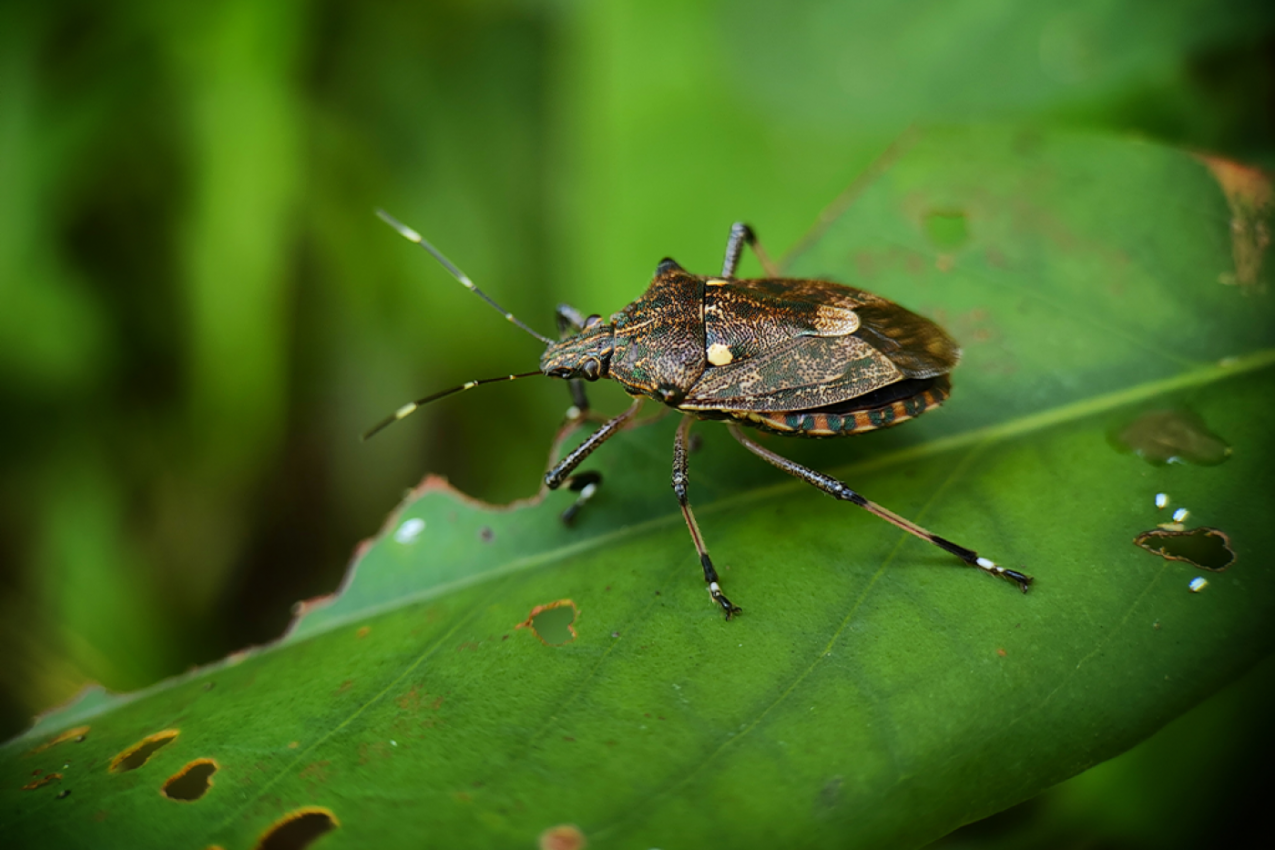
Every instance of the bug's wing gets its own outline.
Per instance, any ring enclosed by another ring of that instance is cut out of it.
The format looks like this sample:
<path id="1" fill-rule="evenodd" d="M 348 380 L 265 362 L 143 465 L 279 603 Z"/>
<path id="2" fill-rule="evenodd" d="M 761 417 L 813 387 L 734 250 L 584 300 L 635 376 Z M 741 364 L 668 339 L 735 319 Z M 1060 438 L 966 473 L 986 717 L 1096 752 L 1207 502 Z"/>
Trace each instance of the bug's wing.
<path id="1" fill-rule="evenodd" d="M 818 323 L 820 306 L 852 311 L 859 318 L 855 334 L 891 361 L 905 378 L 926 378 L 948 373 L 957 365 L 961 352 L 956 342 L 935 323 L 873 293 L 828 281 L 795 279 L 749 279 L 732 281 L 729 287 L 709 288 L 708 298 L 720 292 L 742 308 L 733 312 L 723 311 L 723 334 L 733 338 L 749 332 L 741 327 L 759 321 L 769 324 L 772 334 L 807 335 Z"/>
<path id="2" fill-rule="evenodd" d="M 773 348 L 765 354 L 706 370 L 678 407 L 689 410 L 788 411 L 816 408 L 852 399 L 901 380 L 904 376 L 889 359 L 855 334 L 838 337 L 799 336 Z"/>
<path id="3" fill-rule="evenodd" d="M 925 379 L 948 373 L 959 359 L 959 347 L 936 324 L 872 293 L 825 281 L 768 279 L 743 281 L 707 280 L 704 292 L 704 321 L 705 369 L 678 406 L 690 410 L 727 410 L 768 412 L 810 409 L 841 403 L 905 379 Z"/>

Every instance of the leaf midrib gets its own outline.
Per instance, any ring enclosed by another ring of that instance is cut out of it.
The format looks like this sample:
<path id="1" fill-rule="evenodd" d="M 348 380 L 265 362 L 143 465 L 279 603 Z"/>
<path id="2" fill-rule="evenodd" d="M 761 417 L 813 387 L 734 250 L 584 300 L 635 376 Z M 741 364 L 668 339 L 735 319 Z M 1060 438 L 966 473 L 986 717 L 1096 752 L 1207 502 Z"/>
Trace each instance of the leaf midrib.
<path id="1" fill-rule="evenodd" d="M 1194 368 L 1171 376 L 1070 403 L 1036 413 L 939 438 L 878 455 L 830 471 L 842 479 L 889 468 L 987 443 L 1008 440 L 1181 390 L 1205 385 L 1275 365 L 1275 347 Z M 312 639 L 339 628 L 464 589 L 482 582 L 491 581 L 680 523 L 680 511 L 664 515 L 530 555 L 460 578 L 331 618 L 320 627 L 294 642 L 284 637 L 257 650 L 263 653 Z M 219 668 L 218 662 L 191 673 L 182 674 L 83 713 L 69 713 L 64 724 L 39 728 L 39 734 L 53 733 L 74 722 L 79 722 L 117 709 L 122 704 L 172 688 Z M 704 515 L 733 509 L 807 488 L 801 481 L 787 480 L 735 492 L 696 509 Z M 21 741 L 37 730 L 33 729 L 9 743 Z"/>

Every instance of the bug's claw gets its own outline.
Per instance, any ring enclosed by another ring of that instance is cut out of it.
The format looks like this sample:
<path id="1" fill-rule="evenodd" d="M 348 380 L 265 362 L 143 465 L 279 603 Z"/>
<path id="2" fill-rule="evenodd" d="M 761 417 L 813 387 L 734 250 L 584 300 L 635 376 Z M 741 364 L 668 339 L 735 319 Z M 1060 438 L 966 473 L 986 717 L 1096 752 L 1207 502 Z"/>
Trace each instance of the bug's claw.
<path id="1" fill-rule="evenodd" d="M 1033 581 L 1032 577 L 1014 570 L 1005 569 L 1003 574 L 1007 579 L 1016 583 L 1025 595 L 1028 591 L 1029 587 Z"/>
<path id="2" fill-rule="evenodd" d="M 730 620 L 734 615 L 742 613 L 742 609 L 731 602 L 721 591 L 720 587 L 716 581 L 710 583 L 708 590 L 711 597 L 724 611 L 726 620 Z"/>

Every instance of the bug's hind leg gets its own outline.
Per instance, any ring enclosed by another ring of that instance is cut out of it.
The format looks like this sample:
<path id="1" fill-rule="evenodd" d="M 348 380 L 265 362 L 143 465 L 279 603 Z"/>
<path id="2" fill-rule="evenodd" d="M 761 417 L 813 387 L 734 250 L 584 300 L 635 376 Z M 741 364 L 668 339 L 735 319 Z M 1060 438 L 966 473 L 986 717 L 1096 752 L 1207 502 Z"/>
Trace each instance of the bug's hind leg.
<path id="1" fill-rule="evenodd" d="M 837 499 L 850 502 L 910 533 L 956 556 L 969 565 L 976 567 L 994 576 L 1016 583 L 1025 594 L 1032 581 L 1031 577 L 1020 572 L 1002 567 L 972 550 L 951 542 L 867 499 L 838 480 L 803 466 L 772 452 L 745 436 L 738 424 L 731 422 L 728 426 L 733 436 L 747 449 L 778 468 L 814 486 Z"/>
<path id="2" fill-rule="evenodd" d="M 710 595 L 714 602 L 720 606 L 724 612 L 727 620 L 736 614 L 741 613 L 742 609 L 732 603 L 721 591 L 718 575 L 708 553 L 690 505 L 687 493 L 688 471 L 688 434 L 694 419 L 688 415 L 683 418 L 676 432 L 672 476 L 672 486 L 677 497 L 687 526 L 700 559 Z"/>
<path id="3" fill-rule="evenodd" d="M 732 227 L 727 246 L 723 268 L 722 276 L 726 278 L 733 278 L 742 257 L 743 249 L 745 245 L 751 246 L 765 273 L 769 277 L 779 277 L 779 270 L 761 247 L 752 228 L 744 222 L 737 222 Z"/>

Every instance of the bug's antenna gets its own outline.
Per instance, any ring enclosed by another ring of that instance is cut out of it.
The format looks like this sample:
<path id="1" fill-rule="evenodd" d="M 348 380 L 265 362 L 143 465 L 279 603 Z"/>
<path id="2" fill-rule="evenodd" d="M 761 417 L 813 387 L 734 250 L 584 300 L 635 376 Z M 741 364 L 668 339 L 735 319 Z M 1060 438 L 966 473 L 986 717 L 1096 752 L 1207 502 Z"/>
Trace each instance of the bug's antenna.
<path id="1" fill-rule="evenodd" d="M 364 433 L 361 438 L 366 441 L 390 425 L 408 416 L 424 405 L 439 399 L 485 384 L 519 379 L 545 374 L 539 371 L 530 372 L 470 381 L 458 386 L 425 397 L 409 403 L 402 406 L 391 415 Z"/>
<path id="2" fill-rule="evenodd" d="M 502 307 L 490 297 L 479 289 L 463 272 L 417 232 L 399 221 L 383 210 L 377 209 L 376 214 L 403 236 L 426 250 L 465 287 L 476 294 L 498 311 L 509 321 L 547 345 L 552 345 L 554 341 L 538 333 Z"/>

